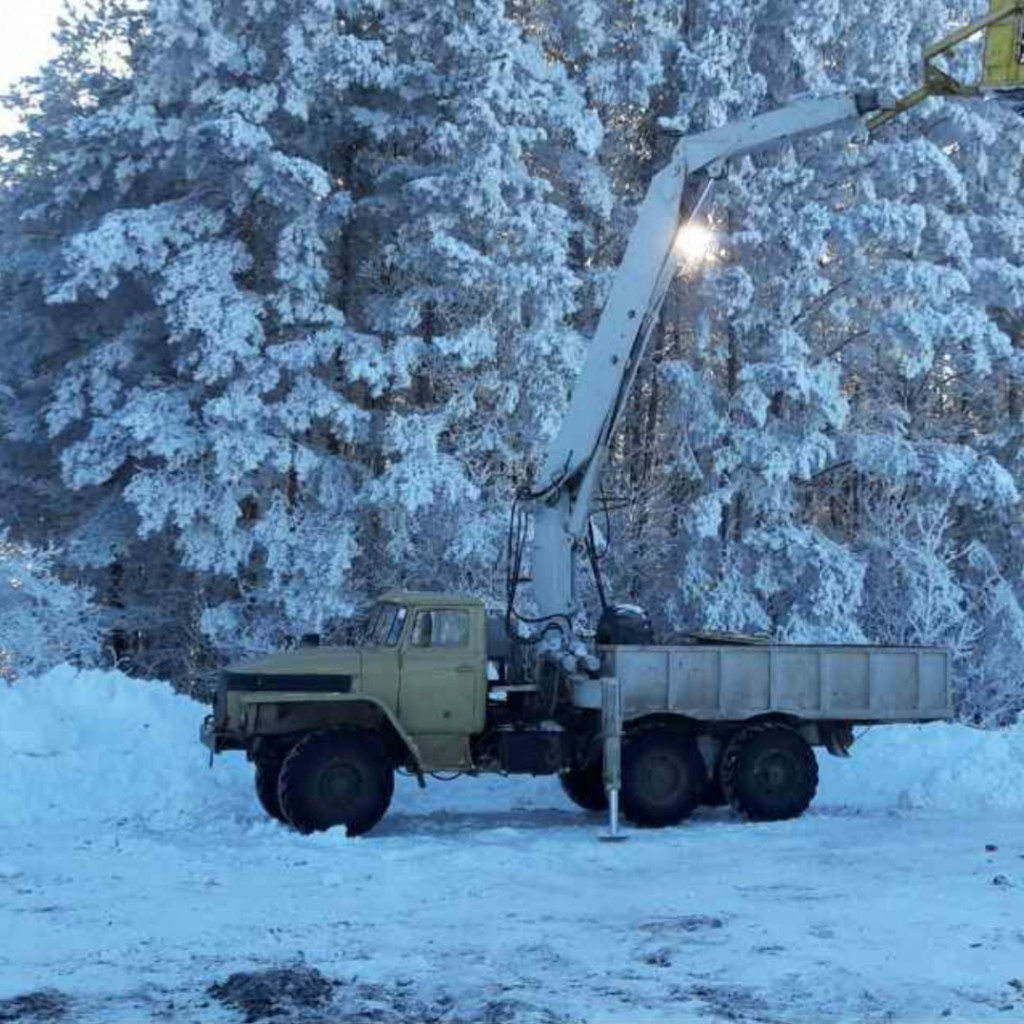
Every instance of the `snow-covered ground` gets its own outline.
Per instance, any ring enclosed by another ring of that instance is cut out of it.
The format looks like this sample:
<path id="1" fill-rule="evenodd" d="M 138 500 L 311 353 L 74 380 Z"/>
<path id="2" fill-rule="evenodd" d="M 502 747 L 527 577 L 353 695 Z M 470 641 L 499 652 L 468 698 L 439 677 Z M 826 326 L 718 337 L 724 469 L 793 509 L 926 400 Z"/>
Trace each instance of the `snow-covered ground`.
<path id="1" fill-rule="evenodd" d="M 304 838 L 264 819 L 252 794 L 250 769 L 241 756 L 219 757 L 211 770 L 196 737 L 204 709 L 162 685 L 64 669 L 0 693 L 0 1021 L 243 1021 L 281 1010 L 283 1020 L 392 1022 L 741 1021 L 1024 1019 L 1024 727 L 996 735 L 946 725 L 877 729 L 860 739 L 850 762 L 823 756 L 820 795 L 812 812 L 796 822 L 750 826 L 726 811 L 704 811 L 678 830 L 632 833 L 624 845 L 599 844 L 601 822 L 574 809 L 551 779 L 469 779 L 431 785 L 425 793 L 401 779 L 391 813 L 371 836 L 351 841 L 338 833 Z"/>

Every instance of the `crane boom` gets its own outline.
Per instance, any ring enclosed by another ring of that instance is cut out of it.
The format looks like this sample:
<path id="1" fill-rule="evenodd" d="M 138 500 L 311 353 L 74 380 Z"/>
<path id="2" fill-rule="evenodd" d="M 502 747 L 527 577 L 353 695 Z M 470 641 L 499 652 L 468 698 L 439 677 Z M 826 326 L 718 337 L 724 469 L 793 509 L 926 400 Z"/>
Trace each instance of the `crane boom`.
<path id="1" fill-rule="evenodd" d="M 730 159 L 808 134 L 823 132 L 864 117 L 864 127 L 873 132 L 931 96 L 994 96 L 1024 110 L 1024 0 L 990 0 L 990 14 L 958 29 L 922 52 L 922 86 L 882 107 L 875 92 L 796 100 L 773 111 L 680 139 L 667 166 L 654 177 L 643 200 L 561 428 L 549 447 L 534 499 L 532 575 L 539 622 L 569 623 L 576 610 L 574 561 L 585 540 L 594 492 L 599 483 L 609 444 L 622 413 L 677 264 L 676 240 L 687 215 L 683 203 L 686 181 L 699 173 L 713 173 Z M 984 33 L 986 37 L 983 76 L 978 83 L 963 83 L 936 63 L 962 44 Z"/>
<path id="2" fill-rule="evenodd" d="M 683 198 L 686 181 L 696 174 L 714 169 L 726 161 L 804 135 L 821 132 L 853 121 L 880 107 L 874 92 L 831 97 L 800 99 L 776 110 L 680 139 L 667 166 L 654 176 L 640 209 L 560 430 L 549 446 L 536 498 L 532 566 L 535 598 L 541 620 L 570 619 L 576 609 L 574 586 L 576 555 L 584 541 L 594 492 L 599 482 L 609 443 L 621 415 L 677 265 L 676 240 L 684 215 Z"/>

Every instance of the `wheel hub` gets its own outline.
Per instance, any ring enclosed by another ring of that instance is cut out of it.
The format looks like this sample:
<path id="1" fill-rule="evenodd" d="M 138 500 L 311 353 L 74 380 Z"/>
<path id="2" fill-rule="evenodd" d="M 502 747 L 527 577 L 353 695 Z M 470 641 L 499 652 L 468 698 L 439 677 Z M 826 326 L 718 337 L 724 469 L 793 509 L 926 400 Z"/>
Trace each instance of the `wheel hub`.
<path id="1" fill-rule="evenodd" d="M 775 750 L 760 756 L 754 768 L 754 777 L 767 793 L 778 794 L 786 791 L 790 787 L 796 769 L 792 759 L 784 751 Z"/>
<path id="2" fill-rule="evenodd" d="M 350 763 L 340 760 L 334 760 L 327 764 L 321 774 L 318 787 L 318 793 L 323 802 L 333 808 L 342 809 L 348 806 L 357 798 L 361 785 L 361 776 L 358 770 Z"/>
<path id="3" fill-rule="evenodd" d="M 666 756 L 649 758 L 644 775 L 644 784 L 650 800 L 657 803 L 662 803 L 672 800 L 680 788 L 683 781 L 679 765 L 674 759 Z"/>

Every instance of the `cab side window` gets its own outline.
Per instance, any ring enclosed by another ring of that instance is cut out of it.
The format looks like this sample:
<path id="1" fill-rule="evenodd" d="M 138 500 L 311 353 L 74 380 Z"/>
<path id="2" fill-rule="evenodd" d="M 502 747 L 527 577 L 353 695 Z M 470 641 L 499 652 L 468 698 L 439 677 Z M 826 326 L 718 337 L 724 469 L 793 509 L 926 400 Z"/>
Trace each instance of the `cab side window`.
<path id="1" fill-rule="evenodd" d="M 392 647 L 396 646 L 401 635 L 404 624 L 407 618 L 408 611 L 405 607 L 385 602 L 378 607 L 369 630 L 368 641 L 371 645 Z"/>
<path id="2" fill-rule="evenodd" d="M 419 611 L 414 624 L 410 643 L 416 647 L 450 648 L 469 646 L 469 611 L 459 610 Z"/>
<path id="3" fill-rule="evenodd" d="M 386 642 L 387 646 L 392 647 L 396 646 L 401 635 L 402 629 L 407 616 L 407 610 L 403 607 L 397 609 L 394 619 L 388 631 Z"/>

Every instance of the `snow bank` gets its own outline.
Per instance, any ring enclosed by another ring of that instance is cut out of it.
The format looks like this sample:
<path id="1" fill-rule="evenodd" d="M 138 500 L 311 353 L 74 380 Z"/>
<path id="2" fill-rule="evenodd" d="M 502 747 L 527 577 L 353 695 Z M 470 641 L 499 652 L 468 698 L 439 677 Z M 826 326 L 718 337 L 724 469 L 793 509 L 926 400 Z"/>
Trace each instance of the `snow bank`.
<path id="1" fill-rule="evenodd" d="M 210 769 L 207 752 L 198 742 L 198 729 L 207 709 L 163 683 L 139 682 L 116 672 L 82 671 L 63 666 L 39 678 L 0 688 L 0 824 L 37 824 L 84 820 L 102 821 L 141 820 L 153 827 L 223 825 L 226 818 L 247 826 L 264 820 L 253 793 L 252 770 L 240 753 L 219 757 Z M 849 761 L 820 754 L 821 776 L 817 806 L 870 810 L 925 808 L 964 814 L 994 810 L 1024 812 L 1024 725 L 1000 732 L 984 732 L 957 725 L 936 724 L 925 726 L 876 727 L 858 739 Z M 425 794 L 407 779 L 399 786 L 392 814 L 414 814 L 487 812 L 489 816 L 521 808 L 572 810 L 554 779 L 491 778 L 429 784 Z"/>
<path id="2" fill-rule="evenodd" d="M 923 808 L 967 814 L 995 810 L 1024 812 L 1024 723 L 996 732 L 943 723 L 915 726 L 876 726 L 859 737 L 848 760 L 821 754 L 818 806 L 841 805 L 862 809 Z"/>
<path id="3" fill-rule="evenodd" d="M 154 825 L 181 824 L 183 817 L 199 821 L 216 815 L 254 817 L 260 812 L 253 806 L 251 770 L 242 758 L 219 758 L 210 770 L 207 751 L 198 743 L 198 730 L 208 708 L 175 692 L 168 683 L 135 681 L 118 672 L 82 671 L 63 665 L 36 679 L 25 679 L 10 687 L 0 687 L 0 824 L 25 824 L 82 820 L 145 820 Z"/>

